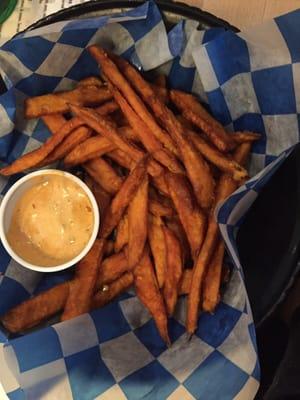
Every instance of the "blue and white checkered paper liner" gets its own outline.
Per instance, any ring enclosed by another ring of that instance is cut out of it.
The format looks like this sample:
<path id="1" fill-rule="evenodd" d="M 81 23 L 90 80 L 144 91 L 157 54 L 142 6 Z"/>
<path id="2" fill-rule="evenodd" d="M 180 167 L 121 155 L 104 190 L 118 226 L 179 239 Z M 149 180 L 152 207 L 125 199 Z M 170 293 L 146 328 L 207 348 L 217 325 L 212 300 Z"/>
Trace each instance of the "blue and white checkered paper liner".
<path id="1" fill-rule="evenodd" d="M 167 350 L 162 342 L 148 313 L 132 293 L 125 294 L 117 301 L 104 308 L 66 322 L 45 326 L 26 335 L 8 339 L 4 331 L 0 333 L 8 365 L 15 375 L 16 381 L 3 378 L 7 365 L 1 366 L 0 378 L 10 399 L 107 399 L 111 400 L 166 399 L 206 399 L 253 399 L 258 387 L 259 373 L 254 327 L 235 244 L 235 233 L 243 217 L 262 187 L 287 156 L 289 152 L 280 153 L 298 141 L 299 76 L 299 51 L 296 46 L 299 12 L 292 13 L 268 23 L 253 32 L 246 32 L 238 36 L 218 28 L 200 32 L 192 21 L 181 22 L 167 35 L 160 13 L 154 3 L 150 2 L 132 11 L 117 16 L 59 23 L 27 33 L 5 44 L 0 50 L 0 69 L 9 91 L 0 97 L 0 158 L 5 162 L 10 162 L 24 153 L 36 147 L 50 135 L 40 120 L 23 121 L 22 106 L 25 97 L 70 88 L 82 77 L 97 73 L 97 67 L 84 48 L 91 43 L 98 43 L 126 57 L 137 66 L 146 70 L 156 68 L 167 73 L 172 86 L 197 93 L 202 100 L 208 102 L 213 112 L 225 125 L 239 129 L 251 129 L 263 134 L 263 140 L 254 146 L 250 167 L 253 173 L 269 165 L 228 199 L 220 208 L 218 214 L 221 230 L 236 267 L 215 315 L 201 314 L 197 331 L 191 341 L 187 341 L 184 331 L 184 298 L 180 299 L 176 315 L 170 322 L 170 330 L 173 346 Z M 27 271 L 11 260 L 4 249 L 0 246 L 0 315 L 21 301 L 70 277 L 68 272 L 44 275 Z M 2 196 L 18 177 L 0 179 L 0 188 Z"/>

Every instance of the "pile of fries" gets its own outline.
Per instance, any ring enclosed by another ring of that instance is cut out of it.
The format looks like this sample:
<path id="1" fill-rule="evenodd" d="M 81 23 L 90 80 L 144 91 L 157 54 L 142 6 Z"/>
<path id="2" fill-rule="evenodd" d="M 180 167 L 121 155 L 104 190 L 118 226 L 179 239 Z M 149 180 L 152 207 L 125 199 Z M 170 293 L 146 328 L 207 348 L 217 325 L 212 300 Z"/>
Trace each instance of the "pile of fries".
<path id="1" fill-rule="evenodd" d="M 194 96 L 177 90 L 168 90 L 164 76 L 159 76 L 151 84 L 128 62 L 96 46 L 90 46 L 89 52 L 99 64 L 102 78 L 89 77 L 81 81 L 75 90 L 29 98 L 25 104 L 25 117 L 30 118 L 41 117 L 53 134 L 45 144 L 0 170 L 1 175 L 11 175 L 31 168 L 44 166 L 62 159 L 66 168 L 81 167 L 84 171 L 84 179 L 95 195 L 102 217 L 102 221 L 98 238 L 89 253 L 76 267 L 74 278 L 25 301 L 2 316 L 1 321 L 10 332 L 21 332 L 38 324 L 56 314 L 61 312 L 61 320 L 66 320 L 106 304 L 133 285 L 139 298 L 151 313 L 163 340 L 169 345 L 168 317 L 173 315 L 179 295 L 188 294 L 186 325 L 187 333 L 193 334 L 197 326 L 199 311 L 214 312 L 220 298 L 220 289 L 224 273 L 224 247 L 214 215 L 216 206 L 244 183 L 248 176 L 245 166 L 253 141 L 260 139 L 258 134 L 249 132 L 228 133 L 202 106 Z"/>

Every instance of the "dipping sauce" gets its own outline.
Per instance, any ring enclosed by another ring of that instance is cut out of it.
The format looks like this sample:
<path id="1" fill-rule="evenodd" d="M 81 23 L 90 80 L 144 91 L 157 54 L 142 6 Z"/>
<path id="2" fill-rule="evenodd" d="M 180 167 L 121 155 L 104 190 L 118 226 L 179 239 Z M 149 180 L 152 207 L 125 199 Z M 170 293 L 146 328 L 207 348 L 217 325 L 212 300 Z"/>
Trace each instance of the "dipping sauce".
<path id="1" fill-rule="evenodd" d="M 7 236 L 8 241 L 15 253 L 29 263 L 39 266 L 50 267 L 62 264 L 74 258 L 84 249 L 92 234 L 94 225 L 94 217 L 91 203 L 89 197 L 79 185 L 61 173 L 55 174 L 43 175 L 36 177 L 33 186 L 26 189 L 14 208 Z"/>

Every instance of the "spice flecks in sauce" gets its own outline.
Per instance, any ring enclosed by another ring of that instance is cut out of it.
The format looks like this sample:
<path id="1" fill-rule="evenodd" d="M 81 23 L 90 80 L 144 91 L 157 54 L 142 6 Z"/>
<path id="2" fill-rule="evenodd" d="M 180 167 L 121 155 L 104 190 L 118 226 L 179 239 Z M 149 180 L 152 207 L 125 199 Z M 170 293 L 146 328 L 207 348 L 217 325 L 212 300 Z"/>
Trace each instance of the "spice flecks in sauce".
<path id="1" fill-rule="evenodd" d="M 91 203 L 86 193 L 78 184 L 62 174 L 50 174 L 36 177 L 34 185 L 26 190 L 16 204 L 7 236 L 8 241 L 13 250 L 26 261 L 39 266 L 55 266 L 68 261 L 77 256 L 84 248 L 91 236 L 94 225 L 94 217 Z"/>

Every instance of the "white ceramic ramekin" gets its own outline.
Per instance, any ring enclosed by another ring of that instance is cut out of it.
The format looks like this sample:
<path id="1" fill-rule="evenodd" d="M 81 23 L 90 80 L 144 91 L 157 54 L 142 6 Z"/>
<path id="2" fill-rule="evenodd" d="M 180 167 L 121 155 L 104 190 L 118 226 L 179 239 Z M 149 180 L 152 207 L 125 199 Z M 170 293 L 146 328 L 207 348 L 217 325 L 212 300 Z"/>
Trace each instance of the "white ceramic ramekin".
<path id="1" fill-rule="evenodd" d="M 8 190 L 3 199 L 0 206 L 0 238 L 5 249 L 16 262 L 25 267 L 32 270 L 42 272 L 57 272 L 69 268 L 81 260 L 88 252 L 91 248 L 97 236 L 100 220 L 98 207 L 94 196 L 86 184 L 76 176 L 66 172 L 53 169 L 44 169 L 46 170 L 41 170 L 30 173 L 20 179 Z M 26 261 L 16 254 L 10 245 L 7 240 L 6 234 L 9 228 L 13 212 L 16 204 L 22 194 L 35 183 L 35 177 L 43 175 L 49 175 L 52 174 L 60 174 L 78 184 L 84 191 L 88 197 L 91 203 L 94 216 L 94 227 L 90 238 L 88 242 L 81 252 L 75 257 L 67 262 L 56 266 L 48 267 L 34 265 Z"/>

